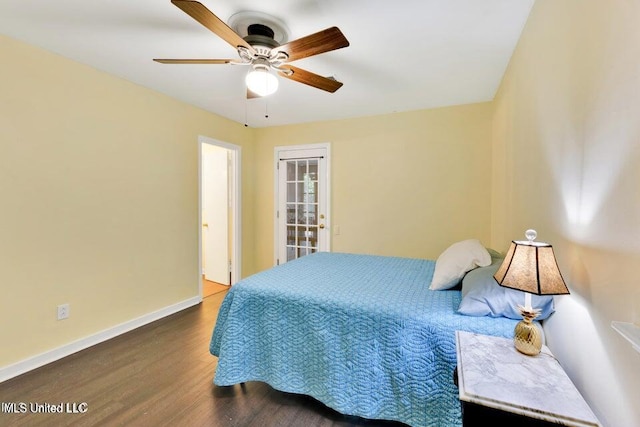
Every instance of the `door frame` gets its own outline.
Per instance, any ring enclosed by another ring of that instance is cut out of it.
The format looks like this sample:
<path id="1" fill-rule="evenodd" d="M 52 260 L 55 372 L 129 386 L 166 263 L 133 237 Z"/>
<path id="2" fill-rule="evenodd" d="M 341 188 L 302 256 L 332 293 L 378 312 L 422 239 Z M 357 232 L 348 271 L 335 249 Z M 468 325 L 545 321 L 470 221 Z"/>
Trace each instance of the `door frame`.
<path id="1" fill-rule="evenodd" d="M 230 284 L 233 285 L 240 280 L 241 268 L 241 256 L 242 252 L 241 241 L 241 220 L 242 216 L 241 207 L 241 147 L 237 145 L 221 141 L 205 136 L 198 136 L 198 212 L 198 283 L 199 295 L 202 299 L 202 244 L 203 240 L 202 207 L 202 192 L 203 188 L 202 177 L 202 148 L 203 144 L 208 144 L 223 148 L 228 150 L 232 153 L 231 158 L 231 167 L 232 171 L 229 177 L 230 190 L 229 195 L 232 212 L 232 223 L 230 232 L 231 236 L 232 247 L 230 252 L 231 268 L 231 279 Z"/>
<path id="2" fill-rule="evenodd" d="M 280 157 L 280 153 L 284 151 L 293 151 L 297 150 L 302 151 L 317 149 L 322 149 L 326 150 L 326 197 L 327 227 L 326 242 L 328 251 L 331 251 L 331 197 L 331 146 L 329 142 L 306 144 L 297 145 L 279 146 L 274 147 L 274 162 L 273 166 L 274 176 L 274 208 L 273 212 L 274 222 L 273 265 L 278 265 L 279 247 L 279 232 L 278 215 L 279 193 L 278 170 L 278 165 Z"/>

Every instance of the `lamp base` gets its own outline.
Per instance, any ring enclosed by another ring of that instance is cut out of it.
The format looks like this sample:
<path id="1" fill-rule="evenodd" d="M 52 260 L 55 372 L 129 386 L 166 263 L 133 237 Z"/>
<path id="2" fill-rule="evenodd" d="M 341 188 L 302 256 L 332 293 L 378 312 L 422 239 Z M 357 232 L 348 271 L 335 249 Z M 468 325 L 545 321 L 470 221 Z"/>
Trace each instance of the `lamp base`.
<path id="1" fill-rule="evenodd" d="M 522 353 L 527 355 L 534 356 L 540 353 L 542 346 L 542 337 L 540 332 L 536 326 L 532 322 L 539 314 L 541 310 L 519 306 L 520 313 L 521 313 L 524 319 L 515 326 L 514 333 L 514 344 L 517 350 Z"/>

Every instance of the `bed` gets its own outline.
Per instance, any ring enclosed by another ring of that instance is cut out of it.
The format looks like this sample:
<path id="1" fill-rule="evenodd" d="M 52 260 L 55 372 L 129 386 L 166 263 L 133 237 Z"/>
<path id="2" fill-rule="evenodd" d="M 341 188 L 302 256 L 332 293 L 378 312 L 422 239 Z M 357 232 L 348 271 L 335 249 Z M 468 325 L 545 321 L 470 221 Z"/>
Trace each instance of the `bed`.
<path id="1" fill-rule="evenodd" d="M 215 385 L 225 386 L 251 381 L 264 382 L 281 391 L 309 395 L 341 413 L 373 419 L 396 420 L 412 426 L 461 426 L 461 415 L 457 389 L 452 380 L 456 363 L 455 330 L 461 330 L 511 338 L 516 320 L 500 317 L 472 317 L 456 313 L 461 299 L 461 290 L 429 290 L 436 262 L 431 260 L 338 253 L 315 253 L 251 276 L 234 285 L 223 301 L 210 343 L 210 352 L 219 358 L 214 380 Z"/>

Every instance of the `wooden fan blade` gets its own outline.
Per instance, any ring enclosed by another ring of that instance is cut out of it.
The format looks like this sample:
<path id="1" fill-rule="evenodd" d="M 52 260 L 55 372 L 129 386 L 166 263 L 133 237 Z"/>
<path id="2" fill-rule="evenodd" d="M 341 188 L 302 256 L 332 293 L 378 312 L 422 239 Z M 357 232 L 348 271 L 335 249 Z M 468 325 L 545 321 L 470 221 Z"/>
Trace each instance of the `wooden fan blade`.
<path id="1" fill-rule="evenodd" d="M 156 62 L 166 64 L 226 64 L 234 61 L 230 59 L 152 59 Z"/>
<path id="2" fill-rule="evenodd" d="M 321 31 L 301 38 L 277 47 L 272 50 L 272 55 L 279 51 L 284 52 L 289 56 L 285 62 L 289 62 L 315 55 L 349 46 L 349 42 L 337 27 L 332 27 Z"/>
<path id="3" fill-rule="evenodd" d="M 202 4 L 196 1 L 188 0 L 171 0 L 171 2 L 208 29 L 220 37 L 235 48 L 239 46 L 245 46 L 253 55 L 256 51 L 231 28 Z"/>
<path id="4" fill-rule="evenodd" d="M 333 93 L 341 87 L 344 84 L 331 78 L 324 77 L 300 68 L 289 65 L 282 65 L 280 69 L 288 69 L 293 72 L 289 75 L 279 70 L 280 75 L 289 79 L 320 89 Z"/>

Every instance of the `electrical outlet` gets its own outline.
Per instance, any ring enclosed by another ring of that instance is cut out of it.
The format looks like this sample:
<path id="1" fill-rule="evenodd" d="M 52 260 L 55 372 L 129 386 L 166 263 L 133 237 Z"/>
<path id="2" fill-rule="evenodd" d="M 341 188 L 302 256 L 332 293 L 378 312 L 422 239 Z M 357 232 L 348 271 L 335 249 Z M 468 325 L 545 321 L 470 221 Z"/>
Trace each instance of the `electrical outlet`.
<path id="1" fill-rule="evenodd" d="M 67 319 L 69 316 L 69 312 L 70 308 L 68 303 L 66 304 L 62 304 L 57 306 L 57 319 L 60 320 Z"/>

